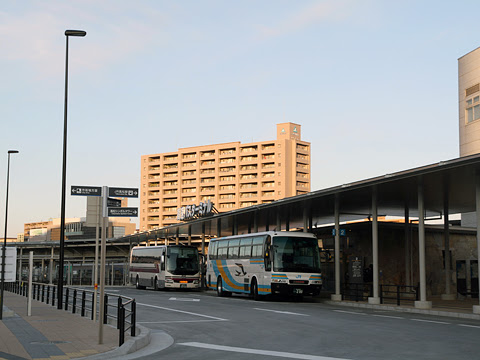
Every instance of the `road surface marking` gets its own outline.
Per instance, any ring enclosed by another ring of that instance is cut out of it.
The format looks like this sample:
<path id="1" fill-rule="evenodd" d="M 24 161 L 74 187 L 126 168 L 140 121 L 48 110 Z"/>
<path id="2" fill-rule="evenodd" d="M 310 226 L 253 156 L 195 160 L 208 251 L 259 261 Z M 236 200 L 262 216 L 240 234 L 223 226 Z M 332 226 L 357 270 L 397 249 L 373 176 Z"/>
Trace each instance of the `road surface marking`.
<path id="1" fill-rule="evenodd" d="M 409 319 L 413 321 L 426 322 L 430 323 L 443 324 L 451 324 L 447 322 L 435 321 L 429 320 L 419 319 Z"/>
<path id="2" fill-rule="evenodd" d="M 480 328 L 480 326 L 471 325 L 463 324 L 457 324 L 460 326 L 467 327 L 476 328 Z"/>
<path id="3" fill-rule="evenodd" d="M 139 324 L 155 324 L 172 323 L 187 323 L 206 322 L 211 322 L 220 321 L 224 321 L 223 319 L 221 320 L 190 320 L 168 321 L 164 321 L 146 322 L 136 322 Z"/>
<path id="4" fill-rule="evenodd" d="M 201 300 L 199 299 L 182 298 L 171 297 L 169 300 L 175 301 L 179 301 L 194 302 L 198 302 Z"/>
<path id="5" fill-rule="evenodd" d="M 273 312 L 281 314 L 293 315 L 304 316 L 311 316 L 309 315 L 303 314 L 291 312 L 285 311 L 281 311 L 269 309 L 255 308 L 254 308 L 255 310 L 266 311 Z"/>
<path id="6" fill-rule="evenodd" d="M 163 307 L 148 304 L 138 303 L 137 304 L 137 305 L 155 308 L 169 311 L 182 313 L 191 315 L 196 316 L 208 318 L 221 321 L 226 321 L 228 320 L 224 319 L 207 315 L 201 314 L 185 311 L 174 309 Z"/>
<path id="7" fill-rule="evenodd" d="M 382 315 L 375 314 L 371 316 L 380 317 L 387 318 L 400 319 L 404 319 L 406 318 L 396 316 Z"/>
<path id="8" fill-rule="evenodd" d="M 194 347 L 208 349 L 225 351 L 232 352 L 262 355 L 287 358 L 294 359 L 317 360 L 348 360 L 343 358 L 337 358 L 320 356 L 304 354 L 291 353 L 285 352 L 273 351 L 254 349 L 235 347 L 217 345 L 211 344 L 192 342 L 186 343 L 180 343 L 177 345 L 181 345 Z"/>
<path id="9" fill-rule="evenodd" d="M 351 314 L 360 315 L 367 315 L 366 313 L 356 312 L 350 311 L 336 310 L 332 310 L 336 312 Z"/>

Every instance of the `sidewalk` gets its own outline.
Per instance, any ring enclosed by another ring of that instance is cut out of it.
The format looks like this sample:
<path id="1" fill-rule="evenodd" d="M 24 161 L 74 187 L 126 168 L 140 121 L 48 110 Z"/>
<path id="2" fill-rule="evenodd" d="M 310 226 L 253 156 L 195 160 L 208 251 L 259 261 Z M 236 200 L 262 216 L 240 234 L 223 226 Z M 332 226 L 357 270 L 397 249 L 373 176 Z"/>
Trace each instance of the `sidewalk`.
<path id="1" fill-rule="evenodd" d="M 118 348 L 119 338 L 118 330 L 108 325 L 103 325 L 103 345 L 98 344 L 99 325 L 88 318 L 63 310 L 58 310 L 57 307 L 33 300 L 32 305 L 32 316 L 27 316 L 27 298 L 10 292 L 4 291 L 4 304 L 3 319 L 0 323 L 0 359 L 16 360 L 21 359 L 53 359 L 57 360 L 79 358 L 107 352 Z"/>
<path id="2" fill-rule="evenodd" d="M 336 301 L 323 299 L 322 303 L 351 307 L 364 308 L 402 312 L 407 312 L 420 314 L 460 318 L 476 320 L 480 320 L 480 314 L 473 314 L 473 305 L 479 305 L 479 300 L 468 298 L 452 300 L 443 300 L 439 297 L 431 297 L 426 300 L 432 301 L 432 309 L 415 309 L 413 301 L 403 301 L 399 307 L 394 300 L 388 300 L 383 304 L 375 305 L 369 304 L 365 301 L 359 301 L 357 302 L 348 300 Z"/>

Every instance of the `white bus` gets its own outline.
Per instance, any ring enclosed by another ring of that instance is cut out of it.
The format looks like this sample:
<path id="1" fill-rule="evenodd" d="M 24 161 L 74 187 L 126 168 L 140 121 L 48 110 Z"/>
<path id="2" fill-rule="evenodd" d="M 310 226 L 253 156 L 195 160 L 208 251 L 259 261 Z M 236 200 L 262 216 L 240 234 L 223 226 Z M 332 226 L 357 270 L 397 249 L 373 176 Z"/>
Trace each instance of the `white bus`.
<path id="1" fill-rule="evenodd" d="M 130 256 L 130 283 L 135 284 L 137 289 L 143 289 L 150 286 L 156 290 L 168 288 L 188 289 L 199 288 L 200 276 L 200 269 L 199 254 L 197 248 L 192 246 L 172 245 L 165 245 L 161 246 L 139 246 L 132 248 Z"/>
<path id="2" fill-rule="evenodd" d="M 320 264 L 320 255 L 317 238 L 313 234 L 298 232 L 268 232 L 232 236 L 210 240 L 208 252 L 206 279 L 208 288 L 216 289 L 218 296 L 227 296 L 233 293 L 240 293 L 249 294 L 257 301 L 261 295 L 277 294 L 302 296 L 307 295 L 319 295 L 322 284 L 322 278 Z"/>

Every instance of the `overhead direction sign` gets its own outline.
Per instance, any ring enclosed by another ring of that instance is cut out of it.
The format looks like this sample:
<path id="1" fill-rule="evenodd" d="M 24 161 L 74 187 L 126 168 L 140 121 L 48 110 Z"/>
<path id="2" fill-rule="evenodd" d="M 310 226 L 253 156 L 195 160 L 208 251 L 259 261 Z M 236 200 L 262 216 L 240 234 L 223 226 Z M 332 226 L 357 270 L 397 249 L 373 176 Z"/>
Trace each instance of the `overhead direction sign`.
<path id="1" fill-rule="evenodd" d="M 109 207 L 108 210 L 108 216 L 111 217 L 138 217 L 138 208 L 134 207 Z"/>
<path id="2" fill-rule="evenodd" d="M 108 189 L 109 191 L 108 196 L 119 197 L 127 197 L 138 198 L 138 188 L 123 188 L 109 187 Z"/>
<path id="3" fill-rule="evenodd" d="M 84 186 L 71 186 L 71 195 L 82 196 L 101 196 L 102 194 L 102 187 Z"/>
<path id="4" fill-rule="evenodd" d="M 122 201 L 120 199 L 108 198 L 107 201 L 107 207 L 121 207 L 121 205 Z"/>

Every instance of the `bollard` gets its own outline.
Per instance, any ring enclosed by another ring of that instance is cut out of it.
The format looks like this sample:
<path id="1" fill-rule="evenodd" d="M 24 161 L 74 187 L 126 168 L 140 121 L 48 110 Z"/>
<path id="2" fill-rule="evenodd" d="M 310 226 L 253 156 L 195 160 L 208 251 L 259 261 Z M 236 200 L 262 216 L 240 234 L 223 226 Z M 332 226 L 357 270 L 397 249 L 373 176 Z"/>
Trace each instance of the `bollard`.
<path id="1" fill-rule="evenodd" d="M 85 305 L 86 295 L 85 291 L 82 292 L 81 309 L 81 315 L 82 317 L 85 316 Z"/>
<path id="2" fill-rule="evenodd" d="M 37 301 L 40 301 L 40 288 L 41 288 L 40 284 L 37 284 Z"/>
<path id="3" fill-rule="evenodd" d="M 94 318 L 94 301 L 96 301 L 95 294 L 96 293 L 92 293 L 92 298 L 91 302 L 92 300 L 91 304 L 92 302 L 91 315 L 91 320 L 95 319 Z"/>
<path id="4" fill-rule="evenodd" d="M 380 285 L 380 304 L 383 304 L 383 285 Z"/>
<path id="5" fill-rule="evenodd" d="M 76 312 L 76 303 L 77 291 L 75 288 L 73 294 L 72 309 L 72 313 L 75 314 Z"/>
<path id="6" fill-rule="evenodd" d="M 56 286 L 53 286 L 52 295 L 52 304 L 50 305 L 54 306 L 55 304 L 55 300 Z"/>
<path id="7" fill-rule="evenodd" d="M 136 303 L 134 299 L 131 304 L 131 336 L 134 337 L 136 336 Z"/>
<path id="8" fill-rule="evenodd" d="M 108 312 L 108 295 L 106 294 L 104 294 L 104 311 L 103 324 L 107 324 Z"/>
<path id="9" fill-rule="evenodd" d="M 65 299 L 65 308 L 63 309 L 68 310 L 69 293 L 69 288 L 67 286 L 66 290 Z"/>
<path id="10" fill-rule="evenodd" d="M 120 313 L 122 305 L 122 301 L 121 297 L 118 297 L 117 300 L 117 329 L 120 329 Z"/>
<path id="11" fill-rule="evenodd" d="M 120 322 L 119 335 L 119 346 L 123 345 L 124 341 L 125 333 L 125 309 L 122 303 L 122 305 L 120 309 L 120 317 L 118 321 Z"/>
<path id="12" fill-rule="evenodd" d="M 46 302 L 47 306 L 49 303 L 49 299 L 50 289 L 50 285 L 47 285 L 47 289 Z"/>
<path id="13" fill-rule="evenodd" d="M 42 284 L 42 292 L 41 301 L 44 302 L 45 302 L 45 284 Z"/>
<path id="14" fill-rule="evenodd" d="M 397 306 L 400 306 L 400 286 L 397 286 Z"/>

